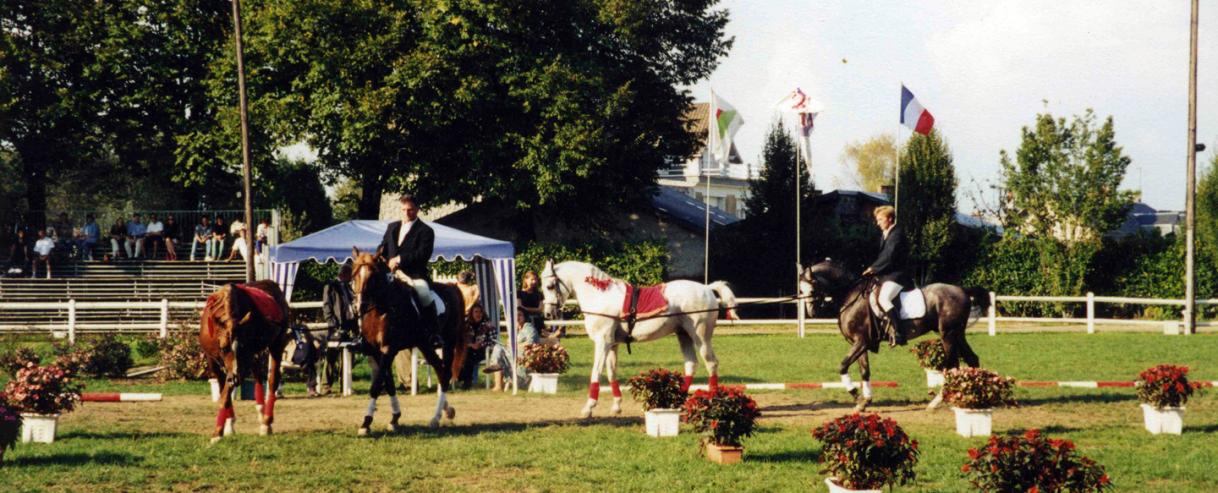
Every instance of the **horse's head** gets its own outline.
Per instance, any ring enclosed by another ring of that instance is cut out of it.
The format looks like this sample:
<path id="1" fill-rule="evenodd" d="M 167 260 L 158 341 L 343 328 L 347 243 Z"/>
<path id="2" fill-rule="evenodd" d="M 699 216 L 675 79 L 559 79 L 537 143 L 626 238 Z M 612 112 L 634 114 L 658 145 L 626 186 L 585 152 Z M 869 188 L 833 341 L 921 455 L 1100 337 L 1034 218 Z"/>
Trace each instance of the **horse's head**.
<path id="1" fill-rule="evenodd" d="M 857 278 L 851 272 L 838 262 L 826 258 L 825 260 L 802 269 L 799 279 L 800 294 L 804 299 L 805 307 L 808 313 L 812 313 L 814 301 L 817 297 L 832 296 L 843 288 L 849 286 Z"/>
<path id="2" fill-rule="evenodd" d="M 358 251 L 358 248 L 353 246 L 352 257 L 353 261 L 352 272 L 352 290 L 355 296 L 355 307 L 362 307 L 362 296 L 364 292 L 368 290 L 370 282 L 374 276 L 382 272 L 386 267 L 385 261 L 382 250 L 378 249 L 375 255 L 371 253 Z"/>
<path id="3" fill-rule="evenodd" d="M 543 297 L 543 311 L 546 318 L 551 320 L 560 318 L 561 307 L 565 304 L 567 298 L 570 294 L 570 286 L 566 286 L 558 276 L 553 260 L 548 259 L 540 275 L 540 287 Z"/>

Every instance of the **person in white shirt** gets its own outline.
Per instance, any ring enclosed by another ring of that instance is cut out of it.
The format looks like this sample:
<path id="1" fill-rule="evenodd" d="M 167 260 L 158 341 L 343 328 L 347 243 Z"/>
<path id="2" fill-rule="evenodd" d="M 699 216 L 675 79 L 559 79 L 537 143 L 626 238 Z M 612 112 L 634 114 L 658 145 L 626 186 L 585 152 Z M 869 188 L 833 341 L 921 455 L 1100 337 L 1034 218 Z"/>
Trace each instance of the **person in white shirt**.
<path id="1" fill-rule="evenodd" d="M 55 243 L 53 239 L 47 236 L 47 232 L 39 229 L 38 234 L 38 240 L 36 241 L 33 249 L 35 253 L 31 262 L 31 277 L 37 277 L 37 268 L 40 263 L 46 267 L 46 278 L 51 279 L 51 264 L 50 255 L 55 247 Z"/>
<path id="2" fill-rule="evenodd" d="M 239 252 L 243 260 L 247 258 L 248 252 L 248 246 L 245 239 L 246 231 L 245 224 L 239 219 L 235 219 L 230 228 L 230 232 L 234 240 L 227 260 L 231 261 L 235 259 Z"/>
<path id="3" fill-rule="evenodd" d="M 160 247 L 163 242 L 164 232 L 164 225 L 158 218 L 157 214 L 150 214 L 150 220 L 146 229 L 146 244 L 151 244 L 151 254 L 150 259 L 156 259 L 159 252 Z"/>

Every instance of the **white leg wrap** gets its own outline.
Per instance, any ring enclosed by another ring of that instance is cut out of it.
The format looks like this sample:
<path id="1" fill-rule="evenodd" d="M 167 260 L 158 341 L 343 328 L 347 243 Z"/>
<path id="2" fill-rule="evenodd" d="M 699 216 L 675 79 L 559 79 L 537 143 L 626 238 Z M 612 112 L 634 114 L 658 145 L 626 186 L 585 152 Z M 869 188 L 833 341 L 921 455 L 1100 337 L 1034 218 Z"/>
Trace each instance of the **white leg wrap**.
<path id="1" fill-rule="evenodd" d="M 401 410 L 399 401 L 396 395 L 391 395 L 390 398 L 391 409 L 393 414 L 401 415 Z"/>
<path id="2" fill-rule="evenodd" d="M 850 376 L 848 373 L 840 374 L 842 384 L 844 385 L 847 390 L 853 389 L 853 384 Z"/>
<path id="3" fill-rule="evenodd" d="M 436 420 L 440 419 L 441 413 L 447 408 L 446 394 L 441 388 L 438 392 L 438 398 L 436 404 L 435 414 L 434 415 Z"/>
<path id="4" fill-rule="evenodd" d="M 862 384 L 862 394 L 864 398 L 872 398 L 872 390 L 871 385 L 869 381 L 863 381 Z"/>
<path id="5" fill-rule="evenodd" d="M 371 417 L 375 415 L 376 409 L 376 399 L 370 397 L 366 413 L 366 416 Z"/>

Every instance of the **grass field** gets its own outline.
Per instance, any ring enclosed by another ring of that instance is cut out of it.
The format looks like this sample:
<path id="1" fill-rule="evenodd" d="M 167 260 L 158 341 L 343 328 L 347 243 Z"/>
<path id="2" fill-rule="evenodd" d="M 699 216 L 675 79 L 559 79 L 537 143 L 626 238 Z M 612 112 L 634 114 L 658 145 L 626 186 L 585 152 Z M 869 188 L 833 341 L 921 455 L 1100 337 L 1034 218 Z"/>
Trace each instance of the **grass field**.
<path id="1" fill-rule="evenodd" d="M 435 400 L 433 394 L 403 398 L 405 432 L 358 439 L 355 434 L 367 397 L 302 399 L 300 383 L 288 386 L 289 397 L 278 404 L 276 436 L 258 438 L 251 404 L 239 403 L 237 436 L 211 447 L 206 440 L 215 414 L 204 383 L 90 382 L 90 390 L 156 391 L 167 394 L 163 403 L 89 404 L 61 418 L 59 440 L 53 445 L 19 445 L 7 454 L 0 475 L 0 489 L 16 491 L 246 490 L 573 491 L 824 491 L 816 458 L 820 445 L 811 439 L 809 428 L 849 411 L 850 399 L 841 390 L 751 391 L 764 411 L 759 432 L 746 442 L 745 463 L 720 467 L 698 457 L 697 437 L 686 428 L 678 438 L 658 440 L 643 435 L 641 409 L 627 398 L 623 416 L 610 418 L 604 401 L 592 421 L 576 419 L 585 394 L 591 346 L 582 336 L 565 340 L 575 360 L 558 396 L 502 395 L 481 390 L 453 393 L 450 400 L 458 412 L 456 420 L 435 431 L 424 429 Z M 1213 390 L 1202 393 L 1189 403 L 1183 436 L 1152 436 L 1141 429 L 1141 414 L 1132 389 L 1019 389 L 1020 408 L 997 410 L 993 421 L 996 433 L 1019 432 L 1033 426 L 1076 442 L 1080 451 L 1106 466 L 1119 491 L 1218 491 L 1218 411 Z M 1132 380 L 1140 370 L 1161 362 L 1188 365 L 1195 380 L 1218 380 L 1218 335 L 1170 336 L 1147 334 L 1038 334 L 970 335 L 985 367 L 1025 380 Z M 924 376 L 907 350 L 885 350 L 872 358 L 873 380 L 898 380 L 900 389 L 877 388 L 875 410 L 895 419 L 922 445 L 917 484 L 900 489 L 911 491 L 971 491 L 959 470 L 968 448 L 986 441 L 955 436 L 951 410 L 927 412 Z M 716 339 L 723 383 L 833 381 L 847 345 L 836 335 L 814 335 L 802 340 L 788 334 L 724 334 Z M 658 365 L 679 369 L 680 354 L 675 339 L 634 346 L 634 355 L 620 354 L 622 376 Z M 382 398 L 376 427 L 388 420 L 388 403 Z M 357 392 L 367 392 L 367 379 L 357 380 Z"/>

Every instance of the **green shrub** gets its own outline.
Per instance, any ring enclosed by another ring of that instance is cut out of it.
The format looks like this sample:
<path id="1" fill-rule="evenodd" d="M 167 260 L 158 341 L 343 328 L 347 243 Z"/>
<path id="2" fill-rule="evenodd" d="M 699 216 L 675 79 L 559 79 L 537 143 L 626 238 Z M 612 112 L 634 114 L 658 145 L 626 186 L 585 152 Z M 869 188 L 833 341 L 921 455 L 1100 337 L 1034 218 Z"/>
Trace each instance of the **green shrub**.
<path id="1" fill-rule="evenodd" d="M 670 255 L 665 242 L 657 240 L 643 240 L 639 241 L 611 242 L 598 241 L 583 243 L 531 243 L 516 254 L 517 278 L 521 277 L 525 271 L 533 270 L 540 273 L 546 261 L 551 259 L 556 262 L 574 260 L 592 263 L 614 277 L 618 277 L 635 284 L 650 285 L 664 282 L 666 278 L 666 268 Z"/>
<path id="2" fill-rule="evenodd" d="M 41 363 L 41 357 L 31 348 L 23 346 L 18 346 L 7 350 L 0 354 L 0 370 L 11 377 L 16 375 L 17 371 L 25 367 L 30 363 L 37 365 Z"/>
<path id="3" fill-rule="evenodd" d="M 142 358 L 151 358 L 159 354 L 159 336 L 155 335 L 151 335 L 151 336 L 138 339 L 135 343 L 134 347 L 136 354 Z"/>
<path id="4" fill-rule="evenodd" d="M 134 364 L 130 347 L 116 336 L 111 334 L 107 334 L 100 337 L 87 348 L 90 358 L 84 369 L 85 373 L 98 377 L 118 378 L 125 377 L 127 372 Z"/>

